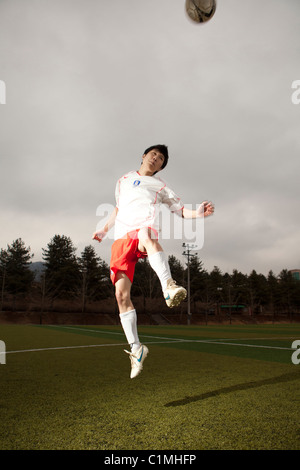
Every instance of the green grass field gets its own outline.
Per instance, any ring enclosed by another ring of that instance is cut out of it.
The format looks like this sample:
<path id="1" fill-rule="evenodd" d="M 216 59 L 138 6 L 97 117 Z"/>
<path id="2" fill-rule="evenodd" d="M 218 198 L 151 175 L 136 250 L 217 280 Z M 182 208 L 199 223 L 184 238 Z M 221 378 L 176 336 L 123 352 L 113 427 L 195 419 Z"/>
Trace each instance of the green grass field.
<path id="1" fill-rule="evenodd" d="M 42 326 L 0 325 L 0 339 L 6 343 L 6 364 L 0 364 L 0 450 L 42 449 L 154 450 L 241 450 L 267 449 L 299 450 L 300 427 L 299 396 L 300 365 L 292 364 L 292 342 L 300 338 L 300 324 L 285 325 L 217 326 L 143 326 L 139 327 L 140 339 L 149 346 L 150 353 L 144 364 L 144 372 L 134 380 L 129 379 L 130 362 L 123 350 L 127 346 L 120 326 Z"/>

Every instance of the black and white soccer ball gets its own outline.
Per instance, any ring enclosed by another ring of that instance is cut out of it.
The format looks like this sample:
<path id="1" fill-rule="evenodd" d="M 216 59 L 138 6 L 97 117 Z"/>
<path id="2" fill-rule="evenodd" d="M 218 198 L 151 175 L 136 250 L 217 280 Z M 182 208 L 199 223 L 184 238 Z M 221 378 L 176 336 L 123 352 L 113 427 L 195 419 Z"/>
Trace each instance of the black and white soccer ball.
<path id="1" fill-rule="evenodd" d="M 203 23 L 208 21 L 212 18 L 215 13 L 216 9 L 216 0 L 186 0 L 185 8 L 189 18 L 195 22 L 199 23 Z"/>

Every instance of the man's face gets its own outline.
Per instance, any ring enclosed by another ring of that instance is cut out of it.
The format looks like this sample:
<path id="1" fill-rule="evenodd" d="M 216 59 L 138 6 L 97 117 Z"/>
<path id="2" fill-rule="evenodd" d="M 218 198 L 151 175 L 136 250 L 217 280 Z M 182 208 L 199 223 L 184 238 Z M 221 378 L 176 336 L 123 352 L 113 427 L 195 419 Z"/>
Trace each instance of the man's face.
<path id="1" fill-rule="evenodd" d="M 158 149 L 153 149 L 143 156 L 143 165 L 148 168 L 147 169 L 153 173 L 160 171 L 162 166 L 164 162 L 164 155 L 157 150 Z"/>

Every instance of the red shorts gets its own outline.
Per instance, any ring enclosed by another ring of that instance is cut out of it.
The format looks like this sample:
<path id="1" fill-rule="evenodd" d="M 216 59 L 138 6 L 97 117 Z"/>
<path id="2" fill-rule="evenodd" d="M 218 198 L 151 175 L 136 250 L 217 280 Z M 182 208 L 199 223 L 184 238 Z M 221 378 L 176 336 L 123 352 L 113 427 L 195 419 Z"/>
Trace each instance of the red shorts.
<path id="1" fill-rule="evenodd" d="M 138 235 L 139 229 L 128 233 L 126 238 L 119 239 L 114 242 L 111 249 L 110 274 L 111 280 L 114 285 L 116 281 L 116 275 L 118 271 L 124 272 L 132 283 L 133 281 L 135 266 L 139 259 L 147 257 L 147 253 L 138 250 L 138 246 L 139 242 Z"/>

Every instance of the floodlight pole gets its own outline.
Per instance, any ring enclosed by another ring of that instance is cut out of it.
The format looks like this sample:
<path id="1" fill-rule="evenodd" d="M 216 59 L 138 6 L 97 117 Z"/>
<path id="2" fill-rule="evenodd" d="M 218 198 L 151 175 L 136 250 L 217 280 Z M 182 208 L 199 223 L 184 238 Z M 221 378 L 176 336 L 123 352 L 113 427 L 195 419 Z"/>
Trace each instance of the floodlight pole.
<path id="1" fill-rule="evenodd" d="M 187 243 L 183 243 L 182 246 L 185 250 L 182 254 L 187 257 L 187 262 L 188 274 L 187 285 L 188 299 L 188 303 L 187 322 L 189 326 L 191 321 L 191 317 L 190 300 L 190 264 L 191 250 L 197 248 L 197 245 L 191 245 Z"/>

